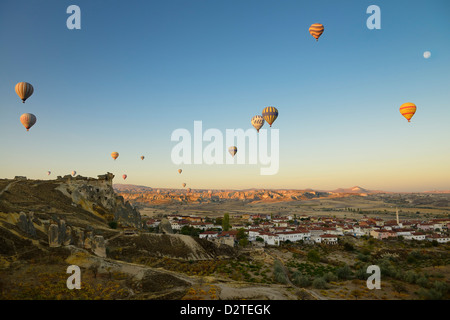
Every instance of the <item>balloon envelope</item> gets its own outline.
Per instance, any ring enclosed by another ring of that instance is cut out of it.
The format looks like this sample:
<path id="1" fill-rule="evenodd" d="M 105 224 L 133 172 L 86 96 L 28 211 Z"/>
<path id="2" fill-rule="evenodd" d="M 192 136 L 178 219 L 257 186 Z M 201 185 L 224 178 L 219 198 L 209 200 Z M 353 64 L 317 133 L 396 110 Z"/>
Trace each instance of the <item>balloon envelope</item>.
<path id="1" fill-rule="evenodd" d="M 37 121 L 36 116 L 30 113 L 26 113 L 21 115 L 20 120 L 24 127 L 29 131 L 29 130 L 36 122 Z"/>
<path id="2" fill-rule="evenodd" d="M 278 111 L 275 107 L 271 106 L 270 106 L 263 109 L 262 114 L 263 117 L 266 122 L 269 123 L 270 127 L 272 126 L 273 122 L 277 119 L 278 115 Z"/>
<path id="3" fill-rule="evenodd" d="M 47 175 L 50 175 L 51 173 L 51 171 L 49 171 L 48 170 Z"/>
<path id="4" fill-rule="evenodd" d="M 74 176 L 76 175 L 76 171 L 72 171 L 71 173 L 73 177 Z"/>
<path id="5" fill-rule="evenodd" d="M 142 159 L 140 160 L 144 160 L 145 157 L 143 156 L 139 157 Z"/>
<path id="6" fill-rule="evenodd" d="M 229 153 L 234 157 L 234 156 L 237 152 L 237 148 L 236 146 L 232 146 L 228 148 Z"/>
<path id="7" fill-rule="evenodd" d="M 128 177 L 126 176 L 128 175 L 124 174 L 122 176 L 124 180 Z"/>
<path id="8" fill-rule="evenodd" d="M 18 82 L 15 87 L 15 91 L 20 98 L 23 102 L 23 103 L 33 94 L 34 90 L 33 86 L 30 84 L 26 82 Z"/>
<path id="9" fill-rule="evenodd" d="M 182 186 L 185 187 L 186 185 L 186 183 L 183 183 Z"/>
<path id="10" fill-rule="evenodd" d="M 182 173 L 182 169 L 178 169 L 178 173 L 181 174 Z"/>
<path id="11" fill-rule="evenodd" d="M 319 38 L 322 34 L 324 30 L 324 26 L 322 24 L 318 23 L 315 23 L 311 25 L 309 29 L 310 34 L 318 41 Z"/>
<path id="12" fill-rule="evenodd" d="M 119 154 L 118 152 L 112 152 L 111 155 L 111 157 L 115 160 L 118 158 Z"/>
<path id="13" fill-rule="evenodd" d="M 413 103 L 409 102 L 401 105 L 399 111 L 400 109 L 400 113 L 410 122 L 411 119 L 415 113 L 417 109 L 416 105 Z"/>
<path id="14" fill-rule="evenodd" d="M 264 125 L 265 121 L 263 117 L 260 115 L 256 115 L 251 119 L 251 123 L 255 128 L 257 131 L 258 133 L 260 129 L 260 128 Z"/>

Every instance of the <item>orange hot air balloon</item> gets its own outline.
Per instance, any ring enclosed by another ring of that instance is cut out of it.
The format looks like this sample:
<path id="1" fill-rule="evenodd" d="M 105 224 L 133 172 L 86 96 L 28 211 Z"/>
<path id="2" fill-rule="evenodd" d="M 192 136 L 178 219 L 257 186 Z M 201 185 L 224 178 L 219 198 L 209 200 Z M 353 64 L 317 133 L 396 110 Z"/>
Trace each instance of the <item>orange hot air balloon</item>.
<path id="1" fill-rule="evenodd" d="M 126 176 L 128 175 L 124 174 L 122 176 L 124 180 L 128 177 Z"/>
<path id="2" fill-rule="evenodd" d="M 411 119 L 415 113 L 417 108 L 416 109 L 416 105 L 413 103 L 409 102 L 401 105 L 399 111 L 400 109 L 400 113 L 410 122 Z"/>
<path id="3" fill-rule="evenodd" d="M 178 173 L 181 174 L 182 173 L 182 169 L 178 169 Z"/>
<path id="4" fill-rule="evenodd" d="M 29 131 L 29 130 L 36 122 L 36 116 L 30 113 L 26 113 L 21 115 L 20 120 L 23 126 Z"/>
<path id="5" fill-rule="evenodd" d="M 318 23 L 315 23 L 311 25 L 309 29 L 310 34 L 318 41 L 319 37 L 321 36 L 324 31 L 324 27 L 322 24 Z"/>
<path id="6" fill-rule="evenodd" d="M 111 155 L 114 160 L 116 160 L 118 158 L 119 154 L 118 152 L 112 152 Z"/>
<path id="7" fill-rule="evenodd" d="M 26 82 L 20 82 L 16 84 L 15 89 L 16 92 L 18 96 L 19 96 L 23 103 L 33 94 L 34 90 L 33 86 L 30 84 Z"/>

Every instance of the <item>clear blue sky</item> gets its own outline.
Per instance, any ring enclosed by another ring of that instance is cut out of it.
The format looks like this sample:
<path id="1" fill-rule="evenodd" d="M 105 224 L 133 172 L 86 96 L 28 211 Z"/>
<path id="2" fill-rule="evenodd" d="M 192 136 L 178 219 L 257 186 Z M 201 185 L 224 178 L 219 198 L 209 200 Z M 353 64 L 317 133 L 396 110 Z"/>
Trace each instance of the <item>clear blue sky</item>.
<path id="1" fill-rule="evenodd" d="M 115 183 L 122 183 L 121 174 L 128 174 L 127 183 L 159 187 L 180 187 L 184 181 L 192 188 L 303 188 L 332 189 L 357 185 L 367 188 L 397 191 L 418 191 L 450 188 L 450 1 L 386 1 L 216 0 L 121 1 L 1 0 L 0 5 L 0 178 L 11 178 L 18 175 L 47 180 L 46 170 L 52 170 L 52 176 L 69 174 L 73 170 L 84 176 L 94 176 L 110 171 L 116 175 Z M 183 175 L 178 174 L 170 156 L 175 143 L 169 139 L 176 128 L 185 128 L 193 132 L 193 120 L 202 120 L 204 129 L 251 128 L 250 119 L 268 105 L 277 107 L 280 115 L 273 125 L 280 133 L 280 168 L 277 175 L 260 176 L 260 165 L 183 165 Z M 68 30 L 66 8 L 73 3 L 81 8 L 81 30 Z M 381 30 L 368 30 L 366 8 L 373 3 L 381 8 Z M 33 84 L 35 93 L 23 105 L 14 91 L 15 84 L 21 80 Z M 399 106 L 406 102 L 414 102 L 418 109 L 410 124 L 399 114 Z M 25 111 L 37 115 L 37 124 L 27 132 L 18 120 Z M 317 21 L 326 27 L 318 43 L 308 32 L 309 26 Z M 113 150 L 121 154 L 115 162 L 109 155 Z M 429 60 L 423 57 L 424 50 L 432 52 Z"/>

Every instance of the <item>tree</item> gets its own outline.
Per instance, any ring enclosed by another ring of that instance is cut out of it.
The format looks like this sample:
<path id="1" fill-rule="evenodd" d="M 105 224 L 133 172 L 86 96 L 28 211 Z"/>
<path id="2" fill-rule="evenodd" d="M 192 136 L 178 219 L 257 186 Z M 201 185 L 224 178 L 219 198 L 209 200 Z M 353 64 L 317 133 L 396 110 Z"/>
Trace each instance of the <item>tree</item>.
<path id="1" fill-rule="evenodd" d="M 223 231 L 228 231 L 230 227 L 229 214 L 227 213 L 225 213 L 222 221 L 222 227 Z"/>
<path id="2" fill-rule="evenodd" d="M 345 265 L 340 268 L 339 267 L 336 271 L 336 275 L 339 279 L 346 280 L 351 278 L 353 274 L 353 273 L 350 268 L 346 263 Z"/>
<path id="3" fill-rule="evenodd" d="M 327 284 L 325 280 L 321 277 L 318 277 L 317 279 L 316 277 L 312 283 L 312 286 L 317 289 L 327 289 Z"/>

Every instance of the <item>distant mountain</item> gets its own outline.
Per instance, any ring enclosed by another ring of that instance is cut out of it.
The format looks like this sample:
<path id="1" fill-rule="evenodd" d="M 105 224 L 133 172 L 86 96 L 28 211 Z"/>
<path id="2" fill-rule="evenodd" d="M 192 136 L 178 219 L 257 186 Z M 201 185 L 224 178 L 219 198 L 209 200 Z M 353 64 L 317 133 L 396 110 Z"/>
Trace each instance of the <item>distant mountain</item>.
<path id="1" fill-rule="evenodd" d="M 359 186 L 353 186 L 355 187 L 347 188 L 339 188 L 335 190 L 331 191 L 331 192 L 338 193 L 346 193 L 363 194 L 382 193 L 387 193 L 387 192 L 379 190 L 369 190 Z"/>
<path id="2" fill-rule="evenodd" d="M 128 184 L 113 184 L 113 188 L 115 191 L 122 192 L 143 192 L 152 191 L 153 189 L 153 188 L 145 186 L 136 185 Z"/>

